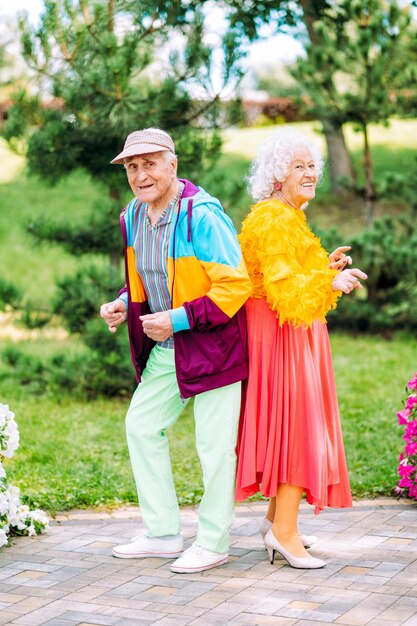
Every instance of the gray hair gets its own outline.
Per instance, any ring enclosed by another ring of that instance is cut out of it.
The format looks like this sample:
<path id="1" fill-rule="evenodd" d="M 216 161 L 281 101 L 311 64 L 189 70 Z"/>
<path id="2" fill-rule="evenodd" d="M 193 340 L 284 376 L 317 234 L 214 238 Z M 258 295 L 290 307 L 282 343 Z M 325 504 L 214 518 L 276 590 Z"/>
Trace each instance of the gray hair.
<path id="1" fill-rule="evenodd" d="M 253 162 L 250 169 L 250 174 L 247 178 L 250 193 L 255 200 L 264 200 L 270 198 L 274 189 L 274 184 L 276 181 L 283 182 L 288 175 L 289 167 L 295 156 L 295 150 L 299 147 L 307 148 L 311 153 L 319 178 L 323 170 L 323 159 L 317 146 L 312 142 L 302 133 L 286 126 L 284 126 L 269 137 L 261 144 L 257 157 Z"/>

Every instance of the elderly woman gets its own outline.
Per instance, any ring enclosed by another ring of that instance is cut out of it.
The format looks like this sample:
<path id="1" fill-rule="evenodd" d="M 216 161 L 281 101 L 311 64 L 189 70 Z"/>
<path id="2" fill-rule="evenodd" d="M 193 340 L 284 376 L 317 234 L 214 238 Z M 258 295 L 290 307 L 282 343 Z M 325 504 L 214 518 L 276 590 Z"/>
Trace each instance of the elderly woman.
<path id="1" fill-rule="evenodd" d="M 317 513 L 325 507 L 349 507 L 352 503 L 342 437 L 325 314 L 335 307 L 340 296 L 362 286 L 359 280 L 368 278 L 360 269 L 344 269 L 352 260 L 347 254 L 348 246 L 337 248 L 329 257 L 307 225 L 304 207 L 314 198 L 317 181 L 322 171 L 322 159 L 318 150 L 304 135 L 284 127 L 265 141 L 255 162 L 249 179 L 252 195 L 258 202 L 244 221 L 240 241 L 244 258 L 252 281 L 252 294 L 246 305 L 248 319 L 249 367 L 246 402 L 240 429 L 238 447 L 237 501 L 259 492 L 270 498 L 267 516 L 260 527 L 272 564 L 277 551 L 294 567 L 310 569 L 323 567 L 325 562 L 310 555 L 306 549 L 316 538 L 299 535 L 297 527 L 298 510 L 303 493 Z"/>

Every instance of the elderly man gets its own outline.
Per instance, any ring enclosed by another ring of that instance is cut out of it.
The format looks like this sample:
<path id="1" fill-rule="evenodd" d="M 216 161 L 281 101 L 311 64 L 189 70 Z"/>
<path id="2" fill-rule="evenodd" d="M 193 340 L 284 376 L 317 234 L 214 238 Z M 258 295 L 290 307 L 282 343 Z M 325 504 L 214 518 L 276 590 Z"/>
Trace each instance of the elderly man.
<path id="1" fill-rule="evenodd" d="M 173 572 L 197 572 L 223 564 L 228 561 L 229 533 L 233 521 L 236 438 L 241 399 L 241 382 L 247 375 L 246 328 L 243 304 L 249 296 L 251 286 L 231 220 L 225 214 L 218 200 L 189 181 L 177 178 L 177 161 L 173 139 L 161 129 L 149 128 L 131 133 L 127 138 L 123 150 L 111 163 L 124 164 L 129 184 L 135 197 L 121 213 L 121 222 L 125 253 L 126 285 L 115 301 L 102 305 L 100 313 L 113 333 L 127 318 L 132 358 L 139 384 L 133 396 L 126 418 L 127 440 L 146 534 L 113 549 L 113 555 L 120 558 L 178 557 L 171 566 Z M 203 471 L 204 493 L 199 510 L 199 521 L 196 542 L 183 552 L 178 502 L 173 481 L 166 429 L 175 422 L 191 396 L 195 396 L 194 411 L 197 450 Z"/>

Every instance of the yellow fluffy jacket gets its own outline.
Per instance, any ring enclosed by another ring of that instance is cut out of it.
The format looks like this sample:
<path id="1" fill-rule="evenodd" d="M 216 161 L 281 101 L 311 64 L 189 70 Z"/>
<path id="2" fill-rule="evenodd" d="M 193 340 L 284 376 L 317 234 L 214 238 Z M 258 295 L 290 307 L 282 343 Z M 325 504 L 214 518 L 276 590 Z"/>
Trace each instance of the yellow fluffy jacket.
<path id="1" fill-rule="evenodd" d="M 304 212 L 290 207 L 280 201 L 271 199 L 257 203 L 244 221 L 239 239 L 243 254 L 252 283 L 252 297 L 265 298 L 270 308 L 276 312 L 281 325 L 287 322 L 296 327 L 303 325 L 308 327 L 316 320 L 325 321 L 325 314 L 335 307 L 341 292 L 332 290 L 332 281 L 337 272 L 328 268 L 329 261 L 328 255 L 308 226 Z"/>

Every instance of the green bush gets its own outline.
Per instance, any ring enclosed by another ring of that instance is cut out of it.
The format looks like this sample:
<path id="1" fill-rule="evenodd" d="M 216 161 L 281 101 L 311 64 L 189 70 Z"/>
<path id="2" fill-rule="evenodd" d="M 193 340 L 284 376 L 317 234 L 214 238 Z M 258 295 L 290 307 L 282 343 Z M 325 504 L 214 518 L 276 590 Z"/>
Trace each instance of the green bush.
<path id="1" fill-rule="evenodd" d="M 328 319 L 330 328 L 340 328 L 365 332 L 382 332 L 403 329 L 417 332 L 417 227 L 413 219 L 385 217 L 374 222 L 372 227 L 355 236 L 348 242 L 352 247 L 353 266 L 362 269 L 368 276 L 364 290 L 357 290 L 347 297 L 342 297 L 337 309 L 329 314 Z M 340 238 L 336 230 L 319 232 L 315 229 L 326 249 L 331 250 L 337 246 Z"/>
<path id="2" fill-rule="evenodd" d="M 99 395 L 104 395 L 108 397 L 131 394 L 135 385 L 135 380 L 133 366 L 130 359 L 130 355 L 126 324 L 122 325 L 115 333 L 110 333 L 102 319 L 97 319 L 88 321 L 83 338 L 84 342 L 90 350 L 86 356 L 82 369 L 85 373 L 82 389 L 89 397 L 95 397 Z"/>
<path id="3" fill-rule="evenodd" d="M 63 316 L 66 326 L 70 332 L 83 332 L 88 321 L 97 316 L 102 303 L 114 299 L 123 283 L 120 270 L 110 264 L 106 266 L 91 265 L 78 270 L 75 275 L 67 276 L 57 282 L 58 292 L 54 302 L 54 312 Z"/>
<path id="4" fill-rule="evenodd" d="M 1 373 L 1 379 L 12 378 L 18 382 L 19 386 L 33 394 L 42 394 L 47 390 L 48 382 L 48 366 L 38 357 L 33 355 L 27 354 L 15 346 L 11 346 L 4 349 L 1 354 L 3 363 L 6 367 Z"/>
<path id="5" fill-rule="evenodd" d="M 102 319 L 94 319 L 87 323 L 82 337 L 87 347 L 74 354 L 61 352 L 47 358 L 43 358 L 30 354 L 14 346 L 5 348 L 1 354 L 3 366 L 0 375 L 0 379 L 11 379 L 28 392 L 34 394 L 40 394 L 68 392 L 77 397 L 86 398 L 125 396 L 132 394 L 136 383 L 130 358 L 126 326 L 121 327 L 115 335 L 109 332 Z"/>
<path id="6" fill-rule="evenodd" d="M 20 290 L 11 282 L 4 279 L 0 277 L 0 310 L 4 310 L 9 306 L 13 308 L 18 308 L 20 304 L 22 295 Z"/>
<path id="7" fill-rule="evenodd" d="M 130 394 L 134 388 L 135 384 L 133 369 L 130 359 L 126 324 L 115 334 L 110 333 L 104 321 L 99 318 L 99 308 L 103 302 L 113 300 L 123 283 L 120 266 L 97 264 L 79 268 L 75 275 L 67 276 L 58 281 L 56 297 L 53 304 L 53 312 L 61 316 L 67 329 L 73 333 L 78 333 L 85 347 L 77 354 L 59 353 L 50 358 L 30 356 L 15 347 L 5 349 L 2 354 L 2 360 L 5 367 L 0 375 L 4 378 L 10 378 L 30 392 L 36 393 L 63 392 L 68 391 L 78 396 L 92 398 L 99 396 L 121 396 Z M 38 328 L 47 323 L 51 317 L 47 312 L 39 311 L 28 304 L 19 311 L 18 321 L 31 328 Z M 18 292 L 5 282 L 3 292 L 0 285 L 0 298 L 9 303 L 17 300 Z"/>

